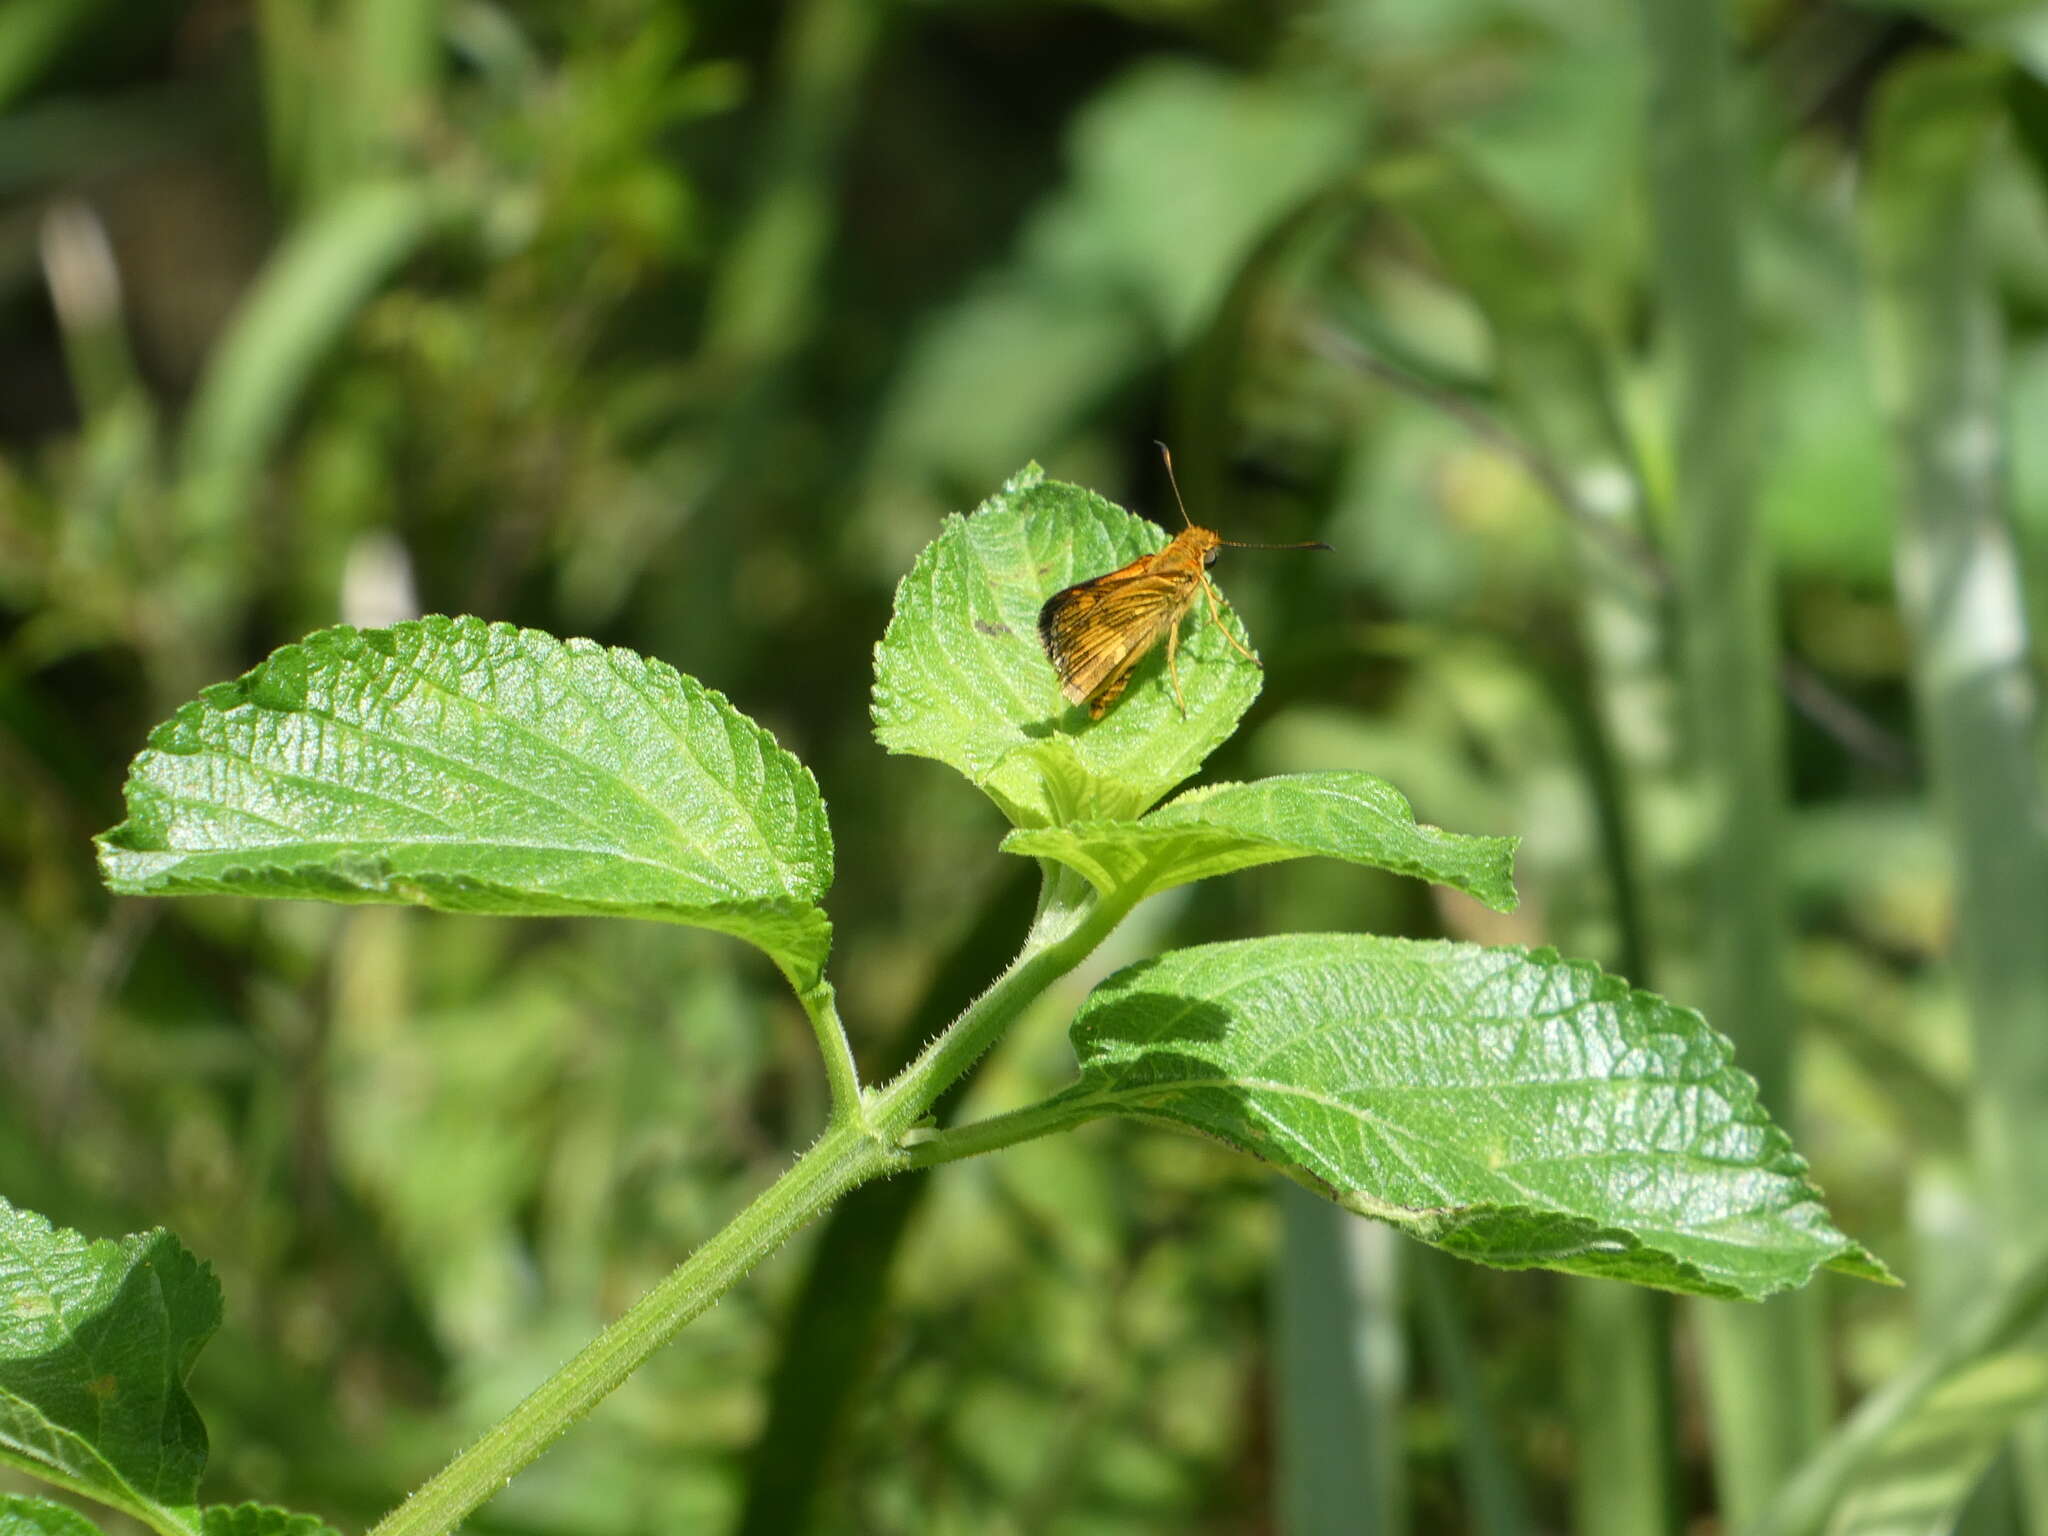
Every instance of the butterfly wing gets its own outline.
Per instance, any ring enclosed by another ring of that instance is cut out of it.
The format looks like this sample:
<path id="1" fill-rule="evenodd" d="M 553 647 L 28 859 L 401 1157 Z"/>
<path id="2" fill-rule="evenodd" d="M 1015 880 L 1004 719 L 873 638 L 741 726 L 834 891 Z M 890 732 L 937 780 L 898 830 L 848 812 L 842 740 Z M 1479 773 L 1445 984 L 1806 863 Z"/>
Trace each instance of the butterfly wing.
<path id="1" fill-rule="evenodd" d="M 1187 609 L 1197 585 L 1182 575 L 1160 575 L 1154 556 L 1143 557 L 1120 569 L 1064 589 L 1045 601 L 1039 616 L 1040 637 L 1058 675 L 1064 696 L 1073 703 L 1091 703 L 1091 717 L 1100 718 L 1126 687 L 1132 670 Z"/>

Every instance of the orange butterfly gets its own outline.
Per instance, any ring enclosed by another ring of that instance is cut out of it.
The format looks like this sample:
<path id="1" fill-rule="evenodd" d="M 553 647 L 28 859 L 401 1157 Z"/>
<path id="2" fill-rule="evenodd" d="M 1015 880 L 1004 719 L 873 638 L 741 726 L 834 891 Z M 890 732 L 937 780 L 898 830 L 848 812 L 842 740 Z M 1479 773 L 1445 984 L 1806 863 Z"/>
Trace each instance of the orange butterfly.
<path id="1" fill-rule="evenodd" d="M 1330 549 L 1329 545 L 1315 541 L 1296 544 L 1240 544 L 1193 524 L 1181 499 L 1168 449 L 1158 444 L 1186 527 L 1158 552 L 1140 557 L 1121 568 L 1056 592 L 1041 608 L 1038 622 L 1041 639 L 1059 677 L 1062 694 L 1073 704 L 1087 703 L 1091 719 L 1100 719 L 1125 691 L 1136 668 L 1164 634 L 1170 685 L 1184 718 L 1186 709 L 1177 674 L 1178 627 L 1199 596 L 1207 596 L 1209 618 L 1238 652 L 1255 665 L 1260 664 L 1223 623 L 1218 612 L 1219 597 L 1207 574 L 1221 547 L 1272 549 Z"/>

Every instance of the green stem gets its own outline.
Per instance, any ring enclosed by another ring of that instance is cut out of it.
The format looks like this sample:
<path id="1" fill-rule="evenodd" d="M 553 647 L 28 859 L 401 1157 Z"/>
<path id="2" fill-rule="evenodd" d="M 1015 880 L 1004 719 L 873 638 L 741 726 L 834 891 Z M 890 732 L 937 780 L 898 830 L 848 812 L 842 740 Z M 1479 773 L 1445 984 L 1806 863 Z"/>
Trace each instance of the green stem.
<path id="1" fill-rule="evenodd" d="M 757 368 L 778 364 L 796 349 L 811 326 L 812 315 L 823 288 L 818 276 L 831 251 L 835 224 L 836 168 L 850 138 L 848 129 L 881 32 L 882 0 L 803 0 L 789 9 L 778 36 L 775 81 L 776 112 L 769 129 L 757 185 L 761 188 L 729 244 L 707 301 L 706 352 Z"/>
<path id="2" fill-rule="evenodd" d="M 372 1536 L 442 1536 L 503 1487 L 512 1475 L 528 1464 L 781 1243 L 850 1188 L 887 1170 L 893 1161 L 886 1149 L 859 1125 L 838 1120 L 817 1143 L 727 1225 L 519 1405 L 374 1528 Z"/>
<path id="3" fill-rule="evenodd" d="M 1031 934 L 1019 955 L 1005 973 L 905 1070 L 870 1101 L 876 1124 L 886 1135 L 901 1136 L 926 1110 L 937 1096 L 987 1050 L 1029 1003 L 1094 950 L 1130 910 L 1143 890 L 1142 882 L 1134 881 L 1121 894 L 1098 899 L 1080 877 L 1062 868 L 1047 865 L 1045 891 Z"/>
<path id="4" fill-rule="evenodd" d="M 809 1531 L 856 1406 L 869 1400 L 897 1258 L 934 1181 L 914 1175 L 870 1182 L 844 1196 L 824 1218 L 803 1259 L 804 1272 L 776 1334 L 776 1363 L 767 1380 L 764 1419 L 748 1455 L 745 1494 L 728 1536 L 781 1536 Z M 921 1000 L 902 1017 L 889 1040 L 875 1042 L 873 1062 L 886 1078 L 901 1070 L 978 995 L 1011 958 L 1019 934 L 1029 929 L 1039 883 L 1023 860 L 1011 860 L 996 889 L 936 965 Z M 936 1122 L 944 1125 L 976 1075 L 971 1071 L 949 1087 L 929 1108 Z"/>
<path id="5" fill-rule="evenodd" d="M 900 1140 L 944 1090 L 1049 986 L 1086 957 L 1129 911 L 1140 891 L 1099 901 L 1075 875 L 1049 868 L 1037 918 L 1018 960 L 895 1080 L 875 1093 L 861 1096 L 852 1079 L 852 1058 L 825 985 L 804 994 L 838 1095 L 851 1090 L 855 1108 L 837 1112 L 818 1143 L 702 1247 L 509 1414 L 373 1529 L 372 1536 L 443 1536 L 487 1500 L 781 1243 L 851 1189 L 879 1175 L 922 1164 L 900 1150 Z M 1050 1118 L 1036 1134 L 1059 1127 Z"/>
<path id="6" fill-rule="evenodd" d="M 795 989 L 816 1036 L 830 1091 L 831 1120 L 866 1126 L 867 1116 L 856 1060 L 836 1005 L 836 994 L 829 981 L 820 980 L 814 986 Z"/>
<path id="7" fill-rule="evenodd" d="M 1794 1024 L 1785 982 L 1787 912 L 1780 872 L 1786 797 L 1778 703 L 1772 575 L 1753 495 L 1755 426 L 1745 379 L 1746 313 L 1741 257 L 1743 152 L 1736 126 L 1729 5 L 1642 0 L 1651 78 L 1647 118 L 1660 344 L 1672 375 L 1681 653 L 1702 822 L 1697 948 L 1706 1013 L 1734 1042 L 1766 1105 L 1783 1124 L 1791 1119 Z M 1708 1302 L 1699 1313 L 1714 1459 L 1724 1523 L 1737 1527 L 1755 1518 L 1826 1429 L 1832 1407 L 1817 1290 L 1743 1309 Z"/>
<path id="8" fill-rule="evenodd" d="M 1565 1384 L 1578 1441 L 1577 1475 L 1573 1486 L 1573 1530 L 1580 1536 L 1641 1536 L 1681 1529 L 1675 1508 L 1677 1479 L 1671 1359 L 1672 1299 L 1615 1281 L 1586 1277 L 1565 1288 L 1569 1332 Z"/>
<path id="9" fill-rule="evenodd" d="M 1113 1106 L 1098 1099 L 1062 1095 L 961 1127 L 949 1128 L 909 1142 L 906 1148 L 906 1168 L 923 1169 L 980 1155 L 1068 1129 L 1111 1112 Z"/>

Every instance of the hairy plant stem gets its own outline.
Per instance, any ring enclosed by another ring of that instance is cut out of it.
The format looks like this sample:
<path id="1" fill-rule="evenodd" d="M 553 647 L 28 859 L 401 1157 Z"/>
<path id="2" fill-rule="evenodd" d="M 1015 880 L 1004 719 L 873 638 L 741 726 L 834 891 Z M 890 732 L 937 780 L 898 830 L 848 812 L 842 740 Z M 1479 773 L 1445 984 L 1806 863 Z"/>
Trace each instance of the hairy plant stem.
<path id="1" fill-rule="evenodd" d="M 373 1536 L 437 1536 L 451 1531 L 619 1385 L 687 1323 L 708 1308 L 757 1263 L 846 1191 L 888 1169 L 891 1154 L 859 1125 L 843 1119 L 834 1121 L 815 1145 L 721 1230 L 508 1414 L 374 1528 Z"/>
<path id="2" fill-rule="evenodd" d="M 898 1076 L 869 1101 L 875 1124 L 886 1135 L 897 1139 L 927 1112 L 933 1101 L 997 1040 L 1022 1009 L 1087 956 L 1128 913 L 1145 886 L 1134 880 L 1121 894 L 1100 898 L 1074 872 L 1047 863 L 1039 908 L 1023 950 L 998 980 Z"/>
<path id="3" fill-rule="evenodd" d="M 1130 910 L 1142 888 L 1100 899 L 1072 873 L 1049 866 L 1037 916 L 1021 952 L 1009 968 L 894 1080 L 881 1089 L 860 1094 L 828 986 L 803 995 L 833 1079 L 835 1110 L 821 1138 L 723 1228 L 512 1411 L 375 1527 L 371 1536 L 444 1536 L 495 1493 L 777 1247 L 851 1189 L 875 1177 L 922 1165 L 902 1140 L 943 1091 L 994 1043 L 1027 1006 L 1089 954 Z M 1050 1116 L 1037 1135 L 1072 1122 Z"/>
<path id="4" fill-rule="evenodd" d="M 905 1167 L 922 1170 L 1001 1149 L 1073 1127 L 1114 1111 L 1115 1106 L 1106 1099 L 1065 1094 L 974 1123 L 933 1133 L 910 1144 L 905 1155 Z"/>
<path id="5" fill-rule="evenodd" d="M 836 994 L 830 982 L 820 979 L 815 985 L 797 988 L 798 997 L 815 1034 L 828 1083 L 832 1122 L 847 1121 L 866 1127 L 869 1123 L 856 1061 L 836 1003 Z"/>

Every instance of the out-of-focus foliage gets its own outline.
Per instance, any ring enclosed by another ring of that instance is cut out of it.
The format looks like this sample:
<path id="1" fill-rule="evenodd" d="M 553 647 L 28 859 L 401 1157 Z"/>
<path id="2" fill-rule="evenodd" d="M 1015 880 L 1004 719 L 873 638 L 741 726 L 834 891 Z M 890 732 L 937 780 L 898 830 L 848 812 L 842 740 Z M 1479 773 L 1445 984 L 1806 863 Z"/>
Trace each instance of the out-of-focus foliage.
<path id="1" fill-rule="evenodd" d="M 1674 473 L 1652 315 L 1639 7 L 1504 0 L 1127 0 L 1120 4 L 486 0 L 19 0 L 0 16 L 0 1194 L 95 1236 L 165 1226 L 218 1271 L 230 1309 L 193 1382 L 214 1439 L 205 1500 L 266 1499 L 360 1528 L 717 1226 L 820 1124 L 824 1092 L 801 1015 L 765 959 L 720 937 L 661 928 L 231 902 L 115 902 L 99 889 L 89 836 L 116 821 L 127 758 L 172 706 L 314 627 L 461 611 L 633 647 L 706 681 L 771 728 L 831 789 L 835 979 L 864 1060 L 881 1058 L 1006 870 L 999 813 L 937 765 L 886 755 L 868 732 L 870 653 L 915 552 L 1028 459 L 1177 522 L 1149 440 L 1172 439 L 1194 518 L 1234 539 L 1328 538 L 1335 556 L 1233 558 L 1218 576 L 1267 666 L 1264 694 L 1209 776 L 1360 770 L 1391 780 L 1429 823 L 1521 838 L 1522 906 L 1509 916 L 1360 867 L 1279 864 L 1148 907 L 1107 964 L 1174 942 L 1328 927 L 1563 945 L 1617 964 L 1630 928 L 1604 864 L 1625 743 L 1603 742 L 1582 611 L 1602 500 L 1635 475 L 1656 538 Z M 1968 44 L 2038 69 L 2025 30 L 1996 7 L 1752 4 L 1737 9 L 1756 488 L 1779 574 L 1801 1142 L 1842 1226 L 1901 1263 L 1909 1293 L 1840 1292 L 1826 1343 L 1849 1390 L 1890 1379 L 1981 1281 L 1984 1215 L 1970 1160 L 1969 1029 L 1951 970 L 1957 879 L 1920 772 L 1892 563 L 1899 488 L 1867 346 L 1857 201 L 1872 95 L 1903 65 Z M 1266 1286 L 1281 1223 L 1251 1165 L 1141 1127 L 1107 1125 L 934 1175 L 889 1272 L 888 1303 L 817 1504 L 825 1530 L 1245 1530 L 1275 1502 Z M 740 1509 L 803 1244 L 760 1271 L 492 1506 L 478 1530 L 717 1530 Z M 1498 1458 L 1540 1525 L 1561 1526 L 1575 1483 L 1557 1281 L 1431 1267 L 1395 1424 L 1414 1528 L 1462 1526 Z M 2048 213 L 2027 138 L 2000 131 L 1983 150 L 1981 236 L 1994 289 L 2020 569 L 2048 558 L 2047 265 Z M 1072 1073 L 1063 1008 L 1048 1006 L 987 1062 L 961 1113 L 1023 1104 Z M 1700 821 L 1680 785 L 1631 806 L 1664 872 L 1696 859 Z M 1712 1452 L 1695 1426 L 1675 1450 L 1697 1472 Z M 1688 1001 L 1682 950 L 1656 984 Z"/>

